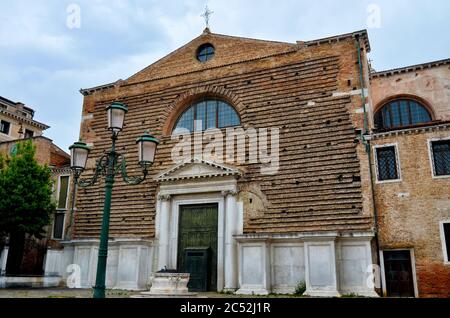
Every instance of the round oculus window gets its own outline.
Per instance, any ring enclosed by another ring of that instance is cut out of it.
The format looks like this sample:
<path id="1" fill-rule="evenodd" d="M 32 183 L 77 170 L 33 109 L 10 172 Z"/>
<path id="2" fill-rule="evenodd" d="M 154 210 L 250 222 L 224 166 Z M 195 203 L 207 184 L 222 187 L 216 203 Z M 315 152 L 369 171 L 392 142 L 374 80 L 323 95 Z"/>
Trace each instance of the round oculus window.
<path id="1" fill-rule="evenodd" d="M 201 62 L 206 62 L 210 60 L 214 57 L 215 53 L 215 49 L 213 45 L 208 43 L 201 46 L 200 46 L 197 52 L 197 59 Z"/>

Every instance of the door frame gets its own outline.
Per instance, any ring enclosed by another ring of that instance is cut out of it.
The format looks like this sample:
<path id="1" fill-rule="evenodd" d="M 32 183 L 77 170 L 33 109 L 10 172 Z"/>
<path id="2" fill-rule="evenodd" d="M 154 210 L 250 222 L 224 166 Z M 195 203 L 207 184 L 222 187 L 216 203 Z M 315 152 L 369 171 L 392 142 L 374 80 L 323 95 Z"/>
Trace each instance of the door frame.
<path id="1" fill-rule="evenodd" d="M 417 282 L 416 269 L 416 265 L 414 249 L 409 248 L 405 248 L 403 249 L 384 249 L 379 251 L 380 258 L 381 274 L 382 282 L 383 296 L 386 297 L 387 295 L 387 287 L 386 280 L 385 271 L 384 252 L 409 251 L 410 253 L 411 265 L 413 282 L 414 292 L 414 297 L 417 298 L 419 297 L 418 286 Z"/>
<path id="2" fill-rule="evenodd" d="M 180 211 L 181 206 L 213 204 L 217 204 L 218 208 L 218 228 L 217 232 L 218 236 L 217 243 L 218 243 L 217 250 L 217 291 L 223 290 L 225 282 L 224 279 L 224 258 L 225 236 L 225 202 L 224 197 L 219 195 L 204 195 L 197 197 L 190 196 L 188 197 L 184 196 L 174 197 L 171 209 L 171 219 L 172 221 L 170 227 L 170 248 L 169 246 L 170 254 L 170 264 L 172 268 L 176 268 L 178 259 L 178 242 Z"/>

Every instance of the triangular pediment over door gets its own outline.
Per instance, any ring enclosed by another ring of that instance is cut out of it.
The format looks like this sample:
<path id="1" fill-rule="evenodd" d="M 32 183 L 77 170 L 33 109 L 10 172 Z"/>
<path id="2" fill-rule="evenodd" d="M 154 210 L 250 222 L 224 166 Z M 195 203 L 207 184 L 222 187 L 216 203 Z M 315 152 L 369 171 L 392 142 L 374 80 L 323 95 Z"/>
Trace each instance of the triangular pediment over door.
<path id="1" fill-rule="evenodd" d="M 157 182 L 178 181 L 183 180 L 198 179 L 213 178 L 217 177 L 234 176 L 241 176 L 242 172 L 238 169 L 228 166 L 221 164 L 199 159 L 191 159 L 179 164 L 160 174 L 156 178 Z"/>

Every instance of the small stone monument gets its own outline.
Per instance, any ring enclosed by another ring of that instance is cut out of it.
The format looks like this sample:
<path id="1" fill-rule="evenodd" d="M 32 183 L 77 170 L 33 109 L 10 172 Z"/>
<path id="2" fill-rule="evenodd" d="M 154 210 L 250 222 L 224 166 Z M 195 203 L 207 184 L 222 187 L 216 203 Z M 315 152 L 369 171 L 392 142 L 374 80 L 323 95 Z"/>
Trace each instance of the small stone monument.
<path id="1" fill-rule="evenodd" d="M 166 268 L 154 274 L 151 279 L 152 284 L 151 288 L 149 292 L 144 292 L 139 296 L 135 296 L 138 298 L 176 298 L 197 297 L 197 293 L 190 293 L 188 289 L 188 285 L 190 277 L 190 273 L 180 273 L 175 270 L 169 270 Z"/>

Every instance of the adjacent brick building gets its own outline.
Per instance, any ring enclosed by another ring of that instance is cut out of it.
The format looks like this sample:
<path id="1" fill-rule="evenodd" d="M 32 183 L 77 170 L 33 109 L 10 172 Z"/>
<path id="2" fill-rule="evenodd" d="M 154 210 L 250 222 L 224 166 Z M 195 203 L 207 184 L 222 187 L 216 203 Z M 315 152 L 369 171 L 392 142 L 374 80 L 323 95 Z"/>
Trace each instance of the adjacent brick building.
<path id="1" fill-rule="evenodd" d="M 449 219 L 447 179 L 432 179 L 430 174 L 426 185 L 413 185 L 414 179 L 425 174 L 426 147 L 408 158 L 406 153 L 427 138 L 447 137 L 445 122 L 448 117 L 448 62 L 439 62 L 429 70 L 417 70 L 418 76 L 407 80 L 408 71 L 401 80 L 384 73 L 371 74 L 367 57 L 371 49 L 366 30 L 318 40 L 293 43 L 272 42 L 213 34 L 207 28 L 202 35 L 126 80 L 80 91 L 85 96 L 80 138 L 93 147 L 85 177 L 92 176 L 95 162 L 110 145 L 105 108 L 117 100 L 129 107 L 124 129 L 119 138 L 118 149 L 126 153 L 130 174 L 138 174 L 136 138 L 145 130 L 150 130 L 161 142 L 149 179 L 139 186 L 131 187 L 118 180 L 114 190 L 111 219 L 107 285 L 112 288 L 147 289 L 152 273 L 164 267 L 187 271 L 191 262 L 204 261 L 204 270 L 190 273 L 204 283 L 199 290 L 235 291 L 244 294 L 290 293 L 300 282 L 306 282 L 307 294 L 314 296 L 333 296 L 354 293 L 375 297 L 377 288 L 368 282 L 374 265 L 387 260 L 377 252 L 395 249 L 416 249 L 417 266 L 412 266 L 410 272 L 417 271 L 417 288 L 420 296 L 446 296 L 450 288 L 441 281 L 449 272 L 442 258 L 438 223 Z M 53 250 L 47 257 L 48 272 L 64 274 L 66 266 L 74 263 L 80 266 L 82 287 L 93 285 L 103 202 L 103 183 L 78 191 L 75 231 L 62 250 Z M 245 140 L 246 155 L 240 160 L 226 152 L 215 152 L 210 157 L 194 156 L 187 161 L 173 162 L 173 151 L 178 145 L 177 129 L 187 129 L 193 139 L 207 128 L 219 128 L 224 134 L 231 129 L 269 129 L 269 152 L 280 154 L 270 162 L 251 161 L 251 152 L 255 143 L 250 137 Z M 404 132 L 407 122 L 391 127 L 375 127 L 380 121 L 379 111 L 396 97 L 408 98 L 409 120 L 421 129 Z M 377 183 L 377 168 L 384 167 L 383 176 L 393 175 L 391 148 L 377 153 L 378 146 L 386 142 L 400 144 L 406 155 L 402 168 L 403 183 Z M 414 213 L 415 222 L 431 227 L 420 239 L 394 234 L 400 231 L 424 231 L 397 213 Z M 437 91 L 420 94 L 419 80 Z M 445 162 L 445 144 L 439 144 L 440 166 Z M 433 278 L 426 264 L 434 264 L 441 274 Z M 393 286 L 394 269 L 389 267 L 389 289 Z M 383 167 L 373 158 L 374 152 L 385 159 Z M 395 265 L 396 255 L 387 254 L 391 266 Z M 410 160 L 419 154 L 423 164 Z M 413 206 L 421 206 L 421 211 L 409 212 Z M 441 287 L 430 286 L 438 277 Z"/>
<path id="2" fill-rule="evenodd" d="M 376 147 L 395 146 L 398 175 L 394 180 L 378 180 L 375 188 L 376 206 L 378 213 L 381 255 L 397 258 L 392 266 L 400 266 L 410 259 L 411 263 L 412 279 L 409 289 L 412 289 L 412 295 L 405 286 L 394 286 L 393 295 L 402 294 L 424 297 L 450 297 L 449 241 L 450 205 L 450 173 L 449 169 L 450 159 L 449 147 L 450 141 L 450 60 L 440 61 L 372 74 L 371 79 L 372 101 L 377 114 L 388 104 L 400 100 L 414 101 L 425 107 L 431 116 L 430 121 L 425 121 L 411 126 L 401 125 L 387 129 L 378 126 L 373 135 L 372 145 Z M 436 144 L 442 151 L 438 159 Z"/>
<path id="3" fill-rule="evenodd" d="M 45 130 L 49 128 L 48 126 L 35 120 L 34 119 L 34 110 L 20 102 L 14 102 L 6 98 L 0 96 L 0 142 L 24 138 L 29 138 L 42 135 Z"/>
<path id="4" fill-rule="evenodd" d="M 54 183 L 54 198 L 58 208 L 55 212 L 53 222 L 45 229 L 46 237 L 40 240 L 33 237 L 27 237 L 24 256 L 20 270 L 25 275 L 43 275 L 45 271 L 44 263 L 48 248 L 56 247 L 61 248 L 58 241 L 64 239 L 67 231 L 70 231 L 70 192 L 72 188 L 70 164 L 70 156 L 64 151 L 54 144 L 52 140 L 43 136 L 40 135 L 26 139 L 20 138 L 11 139 L 7 141 L 0 142 L 0 153 L 5 156 L 13 156 L 17 148 L 17 143 L 26 140 L 32 140 L 33 144 L 36 148 L 35 158 L 39 164 L 48 166 L 51 170 Z M 9 281 L 4 277 L 9 249 L 7 244 L 0 249 L 0 286 L 5 287 L 9 286 Z M 49 283 L 49 279 L 45 280 L 34 281 L 39 287 Z M 25 286 L 31 286 L 31 281 L 24 281 L 19 282 Z M 52 283 L 58 285 L 59 281 L 54 279 Z"/>

